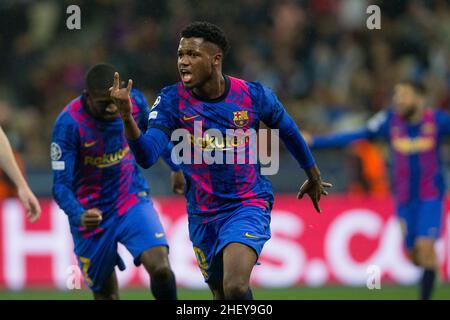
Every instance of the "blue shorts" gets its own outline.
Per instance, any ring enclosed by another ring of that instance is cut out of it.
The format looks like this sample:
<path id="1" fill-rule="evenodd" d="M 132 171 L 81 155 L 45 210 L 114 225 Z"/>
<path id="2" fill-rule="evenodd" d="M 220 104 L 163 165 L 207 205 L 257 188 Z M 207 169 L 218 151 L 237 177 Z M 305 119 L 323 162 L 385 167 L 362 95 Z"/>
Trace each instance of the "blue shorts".
<path id="1" fill-rule="evenodd" d="M 254 250 L 258 258 L 264 245 L 271 237 L 270 228 L 270 210 L 252 206 L 243 206 L 231 212 L 218 215 L 217 218 L 205 223 L 200 219 L 189 218 L 189 233 L 197 260 L 202 273 L 207 283 L 221 283 L 223 279 L 223 267 L 222 250 L 229 244 L 234 242 L 241 243 L 246 245 Z"/>
<path id="2" fill-rule="evenodd" d="M 168 246 L 164 231 L 157 214 L 150 199 L 145 198 L 141 200 L 131 208 L 122 216 L 118 217 L 115 222 L 102 232 L 93 236 L 86 238 L 79 236 L 74 236 L 74 250 L 79 262 L 80 267 L 86 282 L 93 292 L 98 292 L 106 280 L 110 278 L 117 264 L 120 270 L 124 270 L 125 266 L 117 251 L 117 246 L 118 242 L 124 245 L 132 255 L 136 266 L 140 265 L 140 257 L 141 253 L 150 248 L 158 246 Z"/>
<path id="3" fill-rule="evenodd" d="M 416 238 L 423 238 L 436 239 L 440 237 L 443 214 L 443 199 L 436 199 L 434 200 L 418 201 L 420 200 L 411 201 L 405 204 L 398 205 L 398 213 L 402 226 L 407 249 L 411 249 L 414 247 Z"/>

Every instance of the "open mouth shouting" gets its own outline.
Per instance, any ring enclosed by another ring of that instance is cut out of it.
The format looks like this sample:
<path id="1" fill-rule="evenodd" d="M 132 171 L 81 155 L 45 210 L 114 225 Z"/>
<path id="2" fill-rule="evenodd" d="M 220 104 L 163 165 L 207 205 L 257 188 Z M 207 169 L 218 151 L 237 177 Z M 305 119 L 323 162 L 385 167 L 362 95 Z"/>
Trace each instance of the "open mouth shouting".
<path id="1" fill-rule="evenodd" d="M 179 72 L 180 74 L 181 79 L 184 84 L 188 84 L 192 81 L 193 77 L 193 76 L 192 72 L 187 69 L 182 68 Z"/>

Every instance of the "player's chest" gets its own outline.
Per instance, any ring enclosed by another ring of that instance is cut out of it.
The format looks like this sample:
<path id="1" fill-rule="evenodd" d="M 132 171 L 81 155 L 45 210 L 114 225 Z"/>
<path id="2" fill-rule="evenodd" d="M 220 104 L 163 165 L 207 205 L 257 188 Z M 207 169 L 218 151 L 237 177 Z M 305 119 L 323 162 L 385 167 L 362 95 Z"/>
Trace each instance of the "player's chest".
<path id="1" fill-rule="evenodd" d="M 93 166 L 101 169 L 111 167 L 131 157 L 131 152 L 128 145 L 122 128 L 118 127 L 114 127 L 112 128 L 86 128 L 80 132 L 79 149 L 79 155 L 81 163 L 85 166 Z"/>
<path id="2" fill-rule="evenodd" d="M 217 129 L 221 130 L 232 129 L 242 129 L 244 130 L 254 128 L 259 121 L 258 115 L 251 106 L 245 106 L 228 103 L 223 103 L 219 104 L 215 103 L 200 103 L 197 104 L 179 108 L 179 117 L 180 127 L 193 131 L 196 128 L 201 127 L 203 131 L 210 129 Z"/>
<path id="3" fill-rule="evenodd" d="M 391 142 L 393 150 L 398 153 L 405 155 L 411 155 L 432 152 L 435 150 L 437 143 L 437 128 L 434 122 L 427 122 L 421 124 L 412 126 L 410 125 L 393 125 L 390 129 Z"/>

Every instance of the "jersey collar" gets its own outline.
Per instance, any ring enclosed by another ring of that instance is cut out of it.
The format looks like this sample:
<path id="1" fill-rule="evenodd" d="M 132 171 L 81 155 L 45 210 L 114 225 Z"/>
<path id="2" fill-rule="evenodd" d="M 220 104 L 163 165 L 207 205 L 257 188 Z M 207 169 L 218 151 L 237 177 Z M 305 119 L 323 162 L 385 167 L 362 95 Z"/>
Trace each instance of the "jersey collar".
<path id="1" fill-rule="evenodd" d="M 212 99 L 204 98 L 206 97 L 201 97 L 197 95 L 192 91 L 194 90 L 188 90 L 189 93 L 196 99 L 203 102 L 211 103 L 215 103 L 219 102 L 223 100 L 227 97 L 231 86 L 231 82 L 228 76 L 224 75 L 223 75 L 225 82 L 225 88 L 224 93 L 220 96 L 216 98 Z"/>

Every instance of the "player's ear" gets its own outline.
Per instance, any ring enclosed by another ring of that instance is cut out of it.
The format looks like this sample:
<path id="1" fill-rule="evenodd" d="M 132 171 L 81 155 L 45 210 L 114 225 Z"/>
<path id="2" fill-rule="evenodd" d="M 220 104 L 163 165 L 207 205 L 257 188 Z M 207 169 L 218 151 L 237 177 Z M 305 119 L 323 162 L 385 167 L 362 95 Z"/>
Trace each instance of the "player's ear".
<path id="1" fill-rule="evenodd" d="M 221 64 L 223 58 L 223 54 L 220 52 L 216 53 L 213 57 L 213 64 L 216 66 L 220 64 Z"/>
<path id="2" fill-rule="evenodd" d="M 83 92 L 84 96 L 86 97 L 86 101 L 90 108 L 91 106 L 92 108 L 92 97 L 89 93 L 88 90 L 84 89 Z"/>

